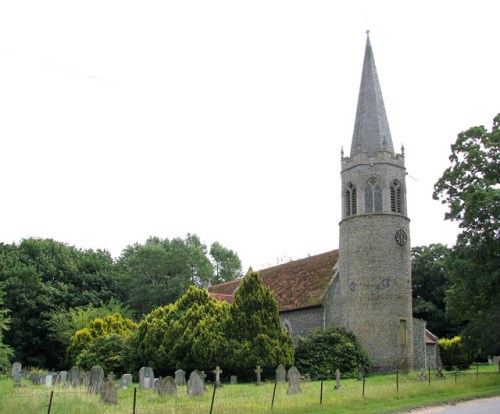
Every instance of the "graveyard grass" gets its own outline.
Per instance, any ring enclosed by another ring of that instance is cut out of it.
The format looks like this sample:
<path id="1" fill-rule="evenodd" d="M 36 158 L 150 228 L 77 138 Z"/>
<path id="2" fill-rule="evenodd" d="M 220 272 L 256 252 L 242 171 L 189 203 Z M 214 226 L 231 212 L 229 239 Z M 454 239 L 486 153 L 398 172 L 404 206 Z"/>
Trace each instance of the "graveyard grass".
<path id="1" fill-rule="evenodd" d="M 341 380 L 342 390 L 334 390 L 335 380 L 325 381 L 323 385 L 323 402 L 320 406 L 320 381 L 301 382 L 302 394 L 287 395 L 288 384 L 277 384 L 273 413 L 325 413 L 334 411 L 338 413 L 394 413 L 407 411 L 414 408 L 476 398 L 500 395 L 500 376 L 497 366 L 481 366 L 477 377 L 475 366 L 467 371 L 459 372 L 455 382 L 455 372 L 446 372 L 446 379 L 436 379 L 435 373 L 431 373 L 431 383 L 417 380 L 417 373 L 399 376 L 399 393 L 396 389 L 396 374 L 372 376 L 367 377 L 365 385 L 365 398 L 362 397 L 362 382 L 355 379 Z M 84 388 L 31 386 L 27 381 L 25 387 L 14 387 L 12 379 L 6 377 L 0 380 L 0 413 L 47 413 L 50 391 L 54 391 L 51 414 L 69 414 L 132 413 L 134 388 L 130 387 L 125 390 L 118 389 L 118 405 L 108 405 L 101 402 L 100 395 L 89 395 Z M 216 391 L 213 413 L 252 413 L 271 412 L 271 405 L 274 383 L 269 382 L 257 387 L 253 384 L 225 385 Z M 159 397 L 154 390 L 137 390 L 136 414 L 177 413 L 210 413 L 213 388 L 207 383 L 207 390 L 204 396 L 191 398 L 186 395 L 186 386 L 178 387 L 178 396 Z"/>

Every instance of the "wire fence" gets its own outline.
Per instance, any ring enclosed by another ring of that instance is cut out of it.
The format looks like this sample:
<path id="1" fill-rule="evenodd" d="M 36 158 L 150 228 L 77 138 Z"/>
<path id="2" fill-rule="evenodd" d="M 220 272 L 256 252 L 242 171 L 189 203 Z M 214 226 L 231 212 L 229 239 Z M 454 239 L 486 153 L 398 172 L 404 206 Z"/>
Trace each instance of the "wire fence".
<path id="1" fill-rule="evenodd" d="M 72 388 L 67 385 L 56 385 L 49 388 L 44 385 L 32 385 L 26 381 L 0 396 L 0 412 L 14 412 L 11 407 L 17 407 L 16 412 L 57 414 L 70 412 L 81 413 L 123 413 L 142 414 L 166 412 L 177 413 L 198 412 L 202 413 L 257 412 L 268 411 L 283 412 L 290 404 L 294 406 L 315 404 L 328 407 L 375 397 L 379 395 L 386 396 L 418 390 L 438 388 L 443 384 L 451 388 L 467 382 L 467 387 L 481 379 L 495 377 L 498 385 L 500 374 L 500 368 L 475 363 L 470 365 L 447 367 L 437 370 L 424 370 L 409 372 L 396 370 L 380 375 L 362 375 L 358 377 L 348 378 L 340 376 L 337 380 L 331 379 L 301 380 L 299 394 L 290 396 L 287 383 L 281 384 L 275 381 L 269 381 L 261 387 L 250 387 L 246 384 L 229 385 L 219 388 L 207 382 L 205 394 L 202 398 L 188 397 L 185 386 L 178 387 L 178 396 L 161 397 L 154 389 L 141 390 L 133 386 L 126 389 L 117 388 L 118 404 L 112 405 L 103 403 L 101 394 L 89 393 L 85 387 Z"/>

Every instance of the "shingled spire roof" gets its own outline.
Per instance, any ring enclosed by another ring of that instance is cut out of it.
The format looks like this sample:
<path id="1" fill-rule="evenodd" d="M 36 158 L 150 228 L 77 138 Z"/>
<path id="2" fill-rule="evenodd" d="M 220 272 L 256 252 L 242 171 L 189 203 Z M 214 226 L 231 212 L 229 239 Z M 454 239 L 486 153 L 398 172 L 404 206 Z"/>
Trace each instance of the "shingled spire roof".
<path id="1" fill-rule="evenodd" d="M 353 136 L 351 147 L 351 156 L 358 152 L 364 151 L 370 153 L 383 150 L 394 152 L 392 140 L 386 113 L 372 49 L 369 36 L 369 32 L 367 32 L 367 38 L 360 89 L 359 93 L 357 110 Z"/>

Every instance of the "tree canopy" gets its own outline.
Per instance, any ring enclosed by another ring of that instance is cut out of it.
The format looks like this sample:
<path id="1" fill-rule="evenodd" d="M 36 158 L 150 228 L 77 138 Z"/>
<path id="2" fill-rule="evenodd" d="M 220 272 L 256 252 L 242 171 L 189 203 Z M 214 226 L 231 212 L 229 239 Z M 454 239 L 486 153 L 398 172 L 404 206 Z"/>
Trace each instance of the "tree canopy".
<path id="1" fill-rule="evenodd" d="M 465 346 L 475 346 L 480 350 L 483 356 L 500 354 L 500 334 L 497 328 L 500 324 L 500 232 L 499 228 L 500 206 L 500 113 L 494 119 L 491 132 L 482 126 L 471 128 L 459 134 L 455 143 L 451 147 L 452 152 L 450 159 L 452 165 L 446 169 L 442 176 L 435 185 L 434 197 L 449 206 L 445 219 L 458 221 L 462 230 L 450 258 L 450 276 L 451 284 L 446 293 L 446 306 L 448 314 L 465 325 L 462 337 Z"/>

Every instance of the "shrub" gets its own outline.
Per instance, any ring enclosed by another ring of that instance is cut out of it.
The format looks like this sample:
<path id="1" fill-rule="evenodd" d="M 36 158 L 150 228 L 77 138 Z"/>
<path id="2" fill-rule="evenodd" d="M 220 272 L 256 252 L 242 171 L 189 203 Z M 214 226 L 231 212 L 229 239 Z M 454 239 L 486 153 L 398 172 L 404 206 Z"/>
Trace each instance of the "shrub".
<path id="1" fill-rule="evenodd" d="M 367 354 L 358 342 L 354 334 L 342 328 L 333 328 L 317 329 L 304 338 L 299 338 L 298 346 L 295 350 L 295 357 L 296 365 L 300 372 L 307 373 L 313 378 L 329 378 L 335 376 L 335 370 L 339 369 L 343 376 L 353 376 L 358 374 L 358 367 L 361 366 L 365 372 L 369 370 L 370 366 L 370 362 Z"/>
<path id="2" fill-rule="evenodd" d="M 475 355 L 465 349 L 461 336 L 455 336 L 454 338 L 448 339 L 444 338 L 439 340 L 438 343 L 440 351 L 440 355 L 444 369 L 450 370 L 456 367 L 465 369 L 469 367 L 473 361 Z"/>

